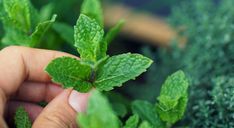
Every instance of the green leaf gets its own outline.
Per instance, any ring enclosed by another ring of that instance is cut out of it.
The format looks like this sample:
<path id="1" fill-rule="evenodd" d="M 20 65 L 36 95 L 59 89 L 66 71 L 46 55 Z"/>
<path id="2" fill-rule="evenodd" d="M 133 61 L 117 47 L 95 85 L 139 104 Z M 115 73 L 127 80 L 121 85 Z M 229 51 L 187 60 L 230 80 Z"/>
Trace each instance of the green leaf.
<path id="1" fill-rule="evenodd" d="M 53 10 L 55 7 L 54 3 L 49 3 L 46 5 L 42 6 L 42 7 L 39 12 L 40 18 L 40 22 L 46 21 L 47 20 L 51 17 Z"/>
<path id="2" fill-rule="evenodd" d="M 151 124 L 146 121 L 144 121 L 140 124 L 139 128 L 153 128 L 153 126 L 149 125 Z M 156 126 L 156 128 L 157 128 L 157 127 Z"/>
<path id="3" fill-rule="evenodd" d="M 119 123 L 119 121 L 117 117 L 112 109 L 110 104 L 106 98 L 100 92 L 96 90 L 97 91 L 93 91 L 91 96 L 89 100 L 87 111 L 86 113 L 79 113 L 78 115 L 77 122 L 80 126 L 80 128 L 120 128 Z"/>
<path id="4" fill-rule="evenodd" d="M 1 42 L 4 46 L 13 45 L 13 44 L 15 45 L 26 46 L 28 47 L 31 41 L 31 39 L 26 35 L 20 31 L 9 28 L 7 29 L 5 29 L 5 34 L 1 41 Z"/>
<path id="5" fill-rule="evenodd" d="M 146 101 L 137 100 L 132 103 L 132 109 L 133 113 L 138 115 L 141 119 L 147 121 L 156 128 L 161 128 L 165 125 L 161 120 L 158 115 L 155 109 L 155 106 L 152 104 Z"/>
<path id="6" fill-rule="evenodd" d="M 30 18 L 31 22 L 31 28 L 29 32 L 30 34 L 32 32 L 40 21 L 40 17 L 41 18 L 37 9 L 31 4 L 30 0 L 28 0 L 29 2 L 30 17 L 31 19 Z"/>
<path id="7" fill-rule="evenodd" d="M 98 22 L 101 27 L 103 27 L 104 23 L 103 22 L 103 12 L 101 6 L 100 0 L 84 0 L 84 1 L 81 7 L 81 13 L 86 15 L 93 19 L 94 19 Z"/>
<path id="8" fill-rule="evenodd" d="M 124 24 L 124 20 L 120 20 L 114 27 L 110 29 L 108 33 L 106 35 L 103 42 L 103 45 L 101 45 L 101 51 L 102 53 L 106 53 L 107 51 L 108 46 L 110 43 L 117 35 L 120 31 L 122 27 Z"/>
<path id="9" fill-rule="evenodd" d="M 134 54 L 126 53 L 128 54 L 123 54 L 111 57 L 106 60 L 105 64 L 101 65 L 97 72 L 97 78 L 94 84 L 99 90 L 103 90 L 108 91 L 112 89 L 117 86 L 119 87 L 120 86 L 125 82 L 131 79 L 133 79 L 142 73 L 146 71 L 146 70 L 151 64 L 152 62 L 153 61 L 139 54 Z"/>
<path id="10" fill-rule="evenodd" d="M 112 43 L 112 41 L 117 35 L 119 33 L 125 22 L 124 20 L 120 20 L 114 27 L 110 29 L 108 33 L 106 34 L 105 39 L 108 44 L 110 44 L 111 41 Z"/>
<path id="11" fill-rule="evenodd" d="M 81 14 L 74 29 L 75 29 L 75 46 L 76 46 L 82 60 L 87 60 L 95 62 L 99 59 L 103 57 L 104 56 L 100 57 L 105 53 L 100 53 L 100 46 L 103 39 L 104 31 L 102 28 L 95 20 L 88 17 L 82 14 Z"/>
<path id="12" fill-rule="evenodd" d="M 5 19 L 9 19 L 7 20 L 12 22 L 10 24 L 15 26 L 20 30 L 26 33 L 30 31 L 31 25 L 30 8 L 30 4 L 28 0 L 3 0 L 3 4 L 6 15 Z M 8 22 L 7 24 L 9 24 Z"/>
<path id="13" fill-rule="evenodd" d="M 72 46 L 74 45 L 74 37 L 73 39 L 74 32 L 73 27 L 69 26 L 70 25 L 63 23 L 57 22 L 53 24 L 53 29 L 59 34 L 62 39 L 63 39 Z"/>
<path id="14" fill-rule="evenodd" d="M 3 0 L 0 5 L 1 11 L 0 15 L 0 19 L 2 20 L 5 32 L 5 36 L 3 37 L 2 41 L 5 46 L 10 45 L 17 45 L 33 47 L 37 46 L 46 30 L 48 29 L 51 24 L 55 19 L 55 15 L 50 21 L 46 21 L 38 24 L 39 20 L 39 16 L 37 11 L 32 5 L 29 0 Z M 35 29 L 35 33 L 32 33 L 34 30 Z"/>
<path id="15" fill-rule="evenodd" d="M 129 118 L 126 122 L 124 127 L 122 128 L 137 128 L 137 127 L 139 120 L 139 116 L 137 115 L 133 115 L 130 117 Z"/>
<path id="16" fill-rule="evenodd" d="M 112 103 L 112 107 L 115 112 L 117 116 L 122 117 L 122 118 L 128 113 L 127 108 L 123 103 Z"/>
<path id="17" fill-rule="evenodd" d="M 41 40 L 46 31 L 51 27 L 52 23 L 54 23 L 57 16 L 58 15 L 53 15 L 53 18 L 52 16 L 51 20 L 43 22 L 38 24 L 35 31 L 32 33 L 31 38 L 30 46 L 32 47 L 36 47 Z"/>
<path id="18" fill-rule="evenodd" d="M 46 67 L 45 71 L 51 76 L 53 81 L 57 83 L 62 84 L 64 88 L 72 87 L 77 90 L 81 92 L 86 92 L 90 90 L 92 88 L 92 84 L 89 82 L 89 78 L 91 74 L 92 70 L 89 66 L 74 58 L 66 57 L 62 57 L 54 60 Z"/>
<path id="19" fill-rule="evenodd" d="M 15 121 L 16 128 L 31 128 L 32 125 L 29 117 L 28 114 L 23 107 L 18 107 L 16 111 L 14 119 Z"/>
<path id="20" fill-rule="evenodd" d="M 189 84 L 187 79 L 183 71 L 177 71 L 177 72 L 168 77 L 162 86 L 160 94 L 161 95 L 157 98 L 159 102 L 160 103 L 156 104 L 156 109 L 159 114 L 159 115 L 162 120 L 173 124 L 174 123 L 182 118 L 186 109 L 188 99 L 188 95 L 187 92 Z"/>
<path id="21" fill-rule="evenodd" d="M 130 104 L 130 103 L 129 99 L 124 96 L 121 94 L 115 91 L 116 92 L 111 91 L 109 92 L 105 92 L 105 94 L 108 98 L 111 103 L 113 109 L 118 117 L 122 118 L 126 117 L 127 113 L 128 115 L 128 111 Z"/>

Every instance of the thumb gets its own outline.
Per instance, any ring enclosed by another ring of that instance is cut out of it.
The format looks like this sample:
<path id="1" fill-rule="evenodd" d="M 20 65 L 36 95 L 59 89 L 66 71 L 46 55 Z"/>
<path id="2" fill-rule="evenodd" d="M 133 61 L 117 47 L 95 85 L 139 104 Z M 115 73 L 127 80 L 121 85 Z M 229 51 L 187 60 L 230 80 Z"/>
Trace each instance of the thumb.
<path id="1" fill-rule="evenodd" d="M 66 89 L 51 101 L 43 110 L 34 122 L 32 128 L 46 128 L 44 127 L 53 128 L 75 128 L 77 127 L 76 122 L 76 116 L 78 112 L 82 112 L 85 111 L 86 108 L 89 95 L 88 93 L 80 93 L 74 90 L 70 89 Z"/>

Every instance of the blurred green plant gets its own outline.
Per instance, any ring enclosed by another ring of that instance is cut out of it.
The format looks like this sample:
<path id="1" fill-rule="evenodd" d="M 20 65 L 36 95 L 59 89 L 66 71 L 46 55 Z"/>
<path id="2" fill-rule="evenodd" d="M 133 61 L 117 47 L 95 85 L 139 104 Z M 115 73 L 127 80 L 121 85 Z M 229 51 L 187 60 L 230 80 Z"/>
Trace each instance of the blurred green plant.
<path id="1" fill-rule="evenodd" d="M 187 37 L 187 42 L 185 48 L 178 48 L 176 45 L 176 38 L 169 49 L 160 49 L 158 54 L 160 59 L 159 66 L 162 69 L 168 68 L 162 72 L 171 72 L 179 69 L 183 69 L 189 77 L 191 82 L 190 95 L 190 99 L 187 115 L 184 124 L 186 123 L 192 127 L 234 127 L 232 119 L 233 121 L 234 110 L 229 107 L 233 105 L 233 95 L 234 97 L 233 89 L 234 85 L 233 81 L 234 57 L 234 37 L 233 39 L 234 31 L 234 9 L 232 6 L 234 2 L 233 0 L 222 0 L 218 1 L 208 0 L 198 0 L 194 1 L 188 1 L 173 9 L 172 14 L 169 18 L 169 22 L 176 28 L 178 29 L 181 35 Z M 171 67 L 167 65 L 171 63 Z"/>
<path id="2" fill-rule="evenodd" d="M 169 75 L 178 70 L 179 70 L 179 62 L 178 57 L 179 57 L 176 53 L 177 50 L 179 52 L 177 48 L 174 48 L 169 51 L 166 50 L 168 49 L 160 49 L 156 50 L 148 46 L 142 46 L 141 49 L 141 53 L 146 56 L 153 59 L 156 63 L 153 63 L 146 73 L 143 74 L 143 80 L 133 81 L 128 82 L 126 86 L 121 91 L 125 92 L 131 96 L 131 98 L 136 99 L 147 100 L 151 102 L 155 102 L 155 97 L 157 97 L 160 93 L 160 89 L 162 84 L 167 77 Z M 173 50 L 173 54 L 168 54 L 168 52 L 172 52 Z M 172 57 L 174 61 L 171 61 Z M 167 54 L 164 56 L 162 55 Z"/>
<path id="3" fill-rule="evenodd" d="M 66 21 L 68 15 L 59 15 L 58 17 L 52 13 L 60 13 L 65 11 L 64 9 L 66 8 L 68 9 L 66 13 L 72 8 L 61 4 L 65 2 L 60 2 L 55 4 L 56 1 L 40 1 L 40 3 L 33 1 L 38 9 L 34 8 L 34 7 L 29 0 L 20 1 L 16 0 L 0 0 L 0 20 L 2 24 L 0 24 L 0 39 L 1 37 L 0 44 L 0 49 L 10 45 L 18 45 L 23 46 L 43 48 L 50 49 L 62 49 L 66 51 L 67 50 L 63 48 L 69 48 L 69 52 L 73 52 L 75 50 L 70 46 L 73 46 L 73 39 L 72 35 L 73 31 L 73 27 L 68 24 L 71 24 L 73 20 Z M 74 5 L 74 1 L 68 1 L 66 5 L 71 5 L 75 6 L 72 11 L 79 13 L 79 8 L 79 4 Z M 55 18 L 60 21 L 55 23 Z M 59 7 L 63 6 L 63 11 Z M 53 15 L 52 19 L 48 20 L 51 16 Z M 74 16 L 68 16 L 71 17 L 76 17 L 75 13 Z M 43 6 L 40 4 L 43 3 Z"/>
<path id="4" fill-rule="evenodd" d="M 100 64 L 101 73 L 103 73 L 100 78 L 105 78 L 110 75 L 114 75 L 129 71 L 128 65 L 122 65 L 121 70 L 109 74 L 105 71 L 110 68 L 112 70 L 119 66 L 113 67 L 104 56 L 107 49 L 107 45 L 110 43 L 120 30 L 121 26 L 123 25 L 123 21 L 121 21 L 108 32 L 104 38 L 103 21 L 100 4 L 97 0 L 86 0 L 81 8 L 81 13 L 83 13 L 77 23 L 74 34 L 73 29 L 70 24 L 73 24 L 75 18 L 79 13 L 79 4 L 74 4 L 81 1 L 76 0 L 66 1 L 51 0 L 48 4 L 48 1 L 33 1 L 40 9 L 37 11 L 28 0 L 21 1 L 17 0 L 0 0 L 0 16 L 3 24 L 5 37 L 0 41 L 4 46 L 11 45 L 19 45 L 52 49 L 59 49 L 64 42 L 71 46 L 73 45 L 73 36 L 75 33 L 75 43 L 81 56 L 82 64 L 83 64 L 92 68 Z M 97 91 L 93 93 L 93 96 L 89 102 L 89 106 L 87 112 L 82 114 L 77 118 L 80 125 L 85 128 L 121 127 L 122 126 L 126 128 L 130 127 L 133 128 L 140 127 L 138 128 L 172 127 L 172 125 L 183 117 L 187 104 L 188 99 L 187 94 L 188 82 L 183 72 L 182 71 L 178 71 L 167 79 L 163 85 L 159 96 L 155 105 L 147 101 L 138 100 L 133 102 L 132 107 L 133 114 L 127 121 L 126 118 L 132 112 L 129 112 L 129 102 L 118 94 L 117 95 L 109 94 L 112 100 L 110 104 L 103 95 Z M 113 86 L 117 86 L 142 72 L 142 66 L 127 74 L 128 78 L 121 77 L 121 79 L 108 81 L 110 83 L 102 83 L 100 87 L 96 87 L 100 90 L 110 90 Z M 155 98 L 157 93 L 151 91 L 151 89 L 138 88 L 138 91 L 134 93 L 143 96 L 150 93 L 150 98 Z M 77 63 L 70 59 L 66 58 L 61 58 L 65 61 L 58 62 L 58 66 L 68 66 L 73 63 L 76 67 Z M 17 117 L 25 117 L 25 119 L 29 119 L 26 112 L 19 108 Z M 59 22 L 54 23 L 55 17 L 48 21 L 47 21 L 53 13 L 59 14 L 58 18 Z M 123 56 L 127 57 L 127 63 L 131 58 L 129 53 L 120 57 L 121 61 L 117 59 L 116 63 L 121 62 Z M 59 82 L 71 86 L 71 81 L 67 80 L 58 81 Z M 93 74 L 94 68 L 92 72 L 88 71 L 89 80 L 93 80 Z M 155 78 L 150 78 L 148 83 L 153 87 Z M 89 85 L 88 89 L 84 88 L 80 88 L 76 90 L 86 91 L 90 89 Z M 86 47 L 84 40 L 93 44 L 86 45 L 93 48 Z M 55 71 L 55 77 L 61 78 L 62 74 L 58 75 Z M 87 76 L 85 69 L 81 69 L 85 75 L 81 77 Z M 155 68 L 152 68 L 154 71 L 149 73 L 151 75 L 156 72 Z M 102 62 L 110 64 L 104 67 Z M 104 42 L 105 46 L 99 44 L 101 41 Z M 139 61 L 139 63 L 132 65 L 135 66 L 143 62 Z M 71 15 L 71 12 L 75 12 L 75 16 Z M 71 61 L 66 65 L 66 60 Z M 165 73 L 165 75 L 161 75 L 166 77 L 169 74 Z M 83 75 L 80 71 L 78 76 Z M 163 67 L 163 71 L 168 68 Z M 159 81 L 164 81 L 162 77 Z M 115 59 L 109 60 L 109 62 L 116 59 L 115 55 Z M 69 70 L 63 71 L 70 73 Z M 86 32 L 82 32 L 82 30 L 87 30 Z M 101 118 L 106 115 L 107 118 Z M 44 3 L 39 6 L 40 2 Z M 134 59 L 138 60 L 139 56 Z M 99 106 L 100 102 L 103 106 Z M 147 113 L 143 113 L 145 109 Z M 94 33 L 94 38 L 91 37 Z M 15 6 L 8 6 L 11 4 Z M 38 28 L 36 25 L 39 23 Z M 17 36 L 11 36 L 15 34 Z M 94 81 L 88 81 L 91 83 Z M 48 29 L 50 27 L 53 29 Z"/>
<path id="5" fill-rule="evenodd" d="M 86 113 L 80 113 L 76 119 L 81 128 L 105 128 L 113 127 L 111 128 L 130 127 L 138 127 L 138 122 L 140 127 L 151 128 L 162 127 L 160 128 L 170 127 L 177 121 L 182 119 L 187 106 L 188 96 L 187 92 L 189 83 L 183 72 L 179 71 L 169 76 L 163 85 L 159 97 L 157 98 L 158 102 L 154 105 L 145 101 L 136 101 L 132 103 L 132 108 L 134 115 L 129 118 L 123 125 L 117 115 L 121 116 L 124 113 L 112 108 L 113 107 L 99 91 L 108 91 L 113 89 L 113 87 L 117 86 L 138 75 L 144 71 L 151 64 L 150 60 L 142 56 L 135 54 L 124 54 L 115 56 L 108 58 L 105 53 L 110 40 L 118 33 L 119 29 L 122 25 L 122 21 L 107 33 L 106 38 L 103 38 L 104 32 L 102 29 L 101 25 L 103 25 L 102 15 L 98 14 L 102 11 L 96 9 L 101 9 L 96 0 L 87 0 L 82 5 L 82 9 L 81 14 L 74 29 L 75 45 L 81 56 L 80 60 L 64 57 L 53 60 L 47 67 L 46 70 L 52 77 L 54 81 L 63 84 L 65 88 L 71 86 L 75 89 L 82 92 L 87 92 L 94 86 L 97 90 L 93 92 L 88 104 L 88 108 Z M 88 4 L 99 8 L 92 10 L 87 4 Z M 85 10 L 86 15 L 82 13 Z M 102 84 L 98 84 L 100 80 Z M 138 118 L 142 120 L 140 122 Z M 147 110 L 147 112 L 143 111 Z"/>
<path id="6" fill-rule="evenodd" d="M 190 101 L 188 105 L 188 110 L 186 113 L 186 118 L 177 124 L 178 126 L 183 125 L 193 127 L 199 127 L 203 128 L 214 127 L 225 128 L 234 127 L 233 120 L 234 116 L 233 102 L 234 92 L 234 82 L 233 84 L 234 75 L 233 71 L 234 67 L 234 37 L 233 39 L 234 31 L 234 10 L 232 6 L 234 1 L 230 0 L 222 0 L 218 1 L 208 0 L 197 0 L 195 1 L 189 1 L 183 2 L 178 6 L 174 7 L 171 15 L 169 18 L 169 23 L 176 28 L 181 36 L 187 37 L 187 42 L 185 48 L 180 48 L 177 46 L 178 40 L 174 39 L 169 48 L 160 48 L 155 51 L 148 47 L 142 47 L 143 54 L 151 58 L 157 62 L 145 74 L 145 78 L 143 83 L 131 82 L 130 85 L 136 85 L 134 86 L 127 86 L 128 93 L 135 98 L 146 99 L 153 101 L 153 96 L 160 94 L 156 91 L 160 87 L 149 83 L 157 83 L 158 86 L 167 75 L 179 69 L 183 69 L 188 76 L 191 84 L 189 96 Z M 143 89 L 139 89 L 139 87 L 148 90 L 143 93 Z M 138 93 L 133 93 L 138 91 Z"/>
<path id="7" fill-rule="evenodd" d="M 17 0 L 3 0 L 1 1 L 0 2 L 0 18 L 3 24 L 4 29 L 5 31 L 4 36 L 1 40 L 1 45 L 5 46 L 12 45 L 18 45 L 32 47 L 37 47 L 41 42 L 42 37 L 55 20 L 56 16 L 55 14 L 51 19 L 46 21 L 40 17 L 39 13 L 32 5 L 28 0 L 21 1 Z"/>
<path id="8" fill-rule="evenodd" d="M 139 100 L 132 102 L 132 111 L 133 115 L 128 118 L 124 123 L 117 117 L 115 112 L 106 98 L 106 97 L 96 90 L 92 92 L 92 94 L 88 104 L 88 109 L 86 113 L 82 113 L 77 116 L 77 121 L 81 128 L 122 128 L 120 127 L 127 128 L 171 128 L 174 123 L 183 118 L 186 108 L 188 100 L 188 88 L 189 84 L 187 79 L 185 75 L 182 71 L 177 71 L 167 78 L 162 86 L 161 90 L 160 95 L 157 99 L 158 100 L 155 105 L 147 101 Z"/>
<path id="9" fill-rule="evenodd" d="M 59 14 L 59 16 L 57 18 L 58 21 L 66 23 L 72 25 L 74 25 L 77 19 L 76 17 L 80 14 L 80 6 L 83 1 L 84 0 L 39 0 L 41 1 L 35 0 L 31 0 L 32 2 L 35 6 L 36 7 L 41 9 L 45 7 L 45 5 L 49 5 L 53 13 Z"/>

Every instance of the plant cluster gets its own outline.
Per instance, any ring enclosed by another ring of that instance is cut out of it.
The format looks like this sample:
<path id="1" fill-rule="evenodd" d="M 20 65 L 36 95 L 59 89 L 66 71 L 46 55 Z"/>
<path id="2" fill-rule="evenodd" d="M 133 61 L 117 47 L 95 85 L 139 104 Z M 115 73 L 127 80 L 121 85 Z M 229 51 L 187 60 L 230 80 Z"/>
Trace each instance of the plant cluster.
<path id="1" fill-rule="evenodd" d="M 68 47 L 70 51 L 72 51 L 73 41 L 73 28 L 68 24 L 64 22 L 67 15 L 60 15 L 65 12 L 68 13 L 68 8 L 75 5 L 80 5 L 75 3 L 80 3 L 80 1 L 73 0 L 68 2 L 64 1 L 56 2 L 58 1 L 51 1 L 45 5 L 41 7 L 37 0 L 32 2 L 37 4 L 38 9 L 35 8 L 30 1 L 26 0 L 22 1 L 16 0 L 0 0 L 0 19 L 2 24 L 0 24 L 0 29 L 5 31 L 0 31 L 0 49 L 10 45 L 15 45 L 31 47 L 44 48 L 49 49 L 60 50 L 64 47 Z M 58 16 L 53 12 L 61 14 Z M 45 3 L 45 1 L 40 1 L 41 3 Z M 63 7 L 63 11 L 61 11 L 61 7 Z M 61 22 L 55 21 L 57 19 Z M 71 22 L 71 20 L 68 21 Z"/>
<path id="2" fill-rule="evenodd" d="M 188 99 L 188 95 L 187 91 L 188 87 L 188 81 L 182 71 L 177 71 L 177 72 L 168 77 L 162 86 L 160 94 L 157 98 L 157 103 L 153 104 L 147 101 L 140 100 L 136 100 L 132 102 L 131 107 L 132 113 L 133 115 L 129 117 L 125 122 L 120 122 L 121 118 L 118 118 L 115 112 L 105 97 L 98 91 L 92 92 L 92 95 L 88 104 L 88 109 L 86 113 L 82 113 L 78 115 L 77 121 L 79 125 L 83 128 L 110 128 L 108 127 L 117 128 L 157 128 L 166 128 L 171 127 L 174 123 L 183 118 L 184 112 L 185 112 Z M 102 106 L 100 107 L 100 103 Z"/>
<path id="3" fill-rule="evenodd" d="M 160 69 L 165 69 L 162 72 L 167 75 L 168 71 L 172 72 L 178 69 L 183 69 L 190 79 L 191 84 L 190 91 L 190 99 L 187 115 L 184 122 L 193 127 L 234 127 L 232 122 L 234 113 L 233 109 L 230 109 L 233 104 L 233 95 L 234 97 L 233 89 L 234 85 L 233 81 L 234 75 L 233 76 L 234 62 L 234 39 L 232 35 L 234 34 L 234 12 L 233 7 L 234 1 L 230 0 L 221 1 L 203 0 L 197 0 L 195 1 L 188 1 L 173 9 L 172 14 L 169 18 L 169 22 L 176 28 L 178 29 L 181 35 L 187 37 L 187 42 L 185 48 L 179 48 L 176 46 L 177 40 L 174 41 L 169 49 L 160 49 L 158 55 L 159 53 L 160 60 L 159 64 Z"/>
<path id="4" fill-rule="evenodd" d="M 95 88 L 89 100 L 87 112 L 78 114 L 77 122 L 81 128 L 118 128 L 122 127 L 127 128 L 165 128 L 172 127 L 177 121 L 182 119 L 185 112 L 188 100 L 188 89 L 189 83 L 183 71 L 178 71 L 168 77 L 162 86 L 161 90 L 156 102 L 154 104 L 147 101 L 139 100 L 132 102 L 131 107 L 131 111 L 127 112 L 121 112 L 122 109 L 115 106 L 109 102 L 104 94 L 104 91 L 110 91 L 116 87 L 120 87 L 124 83 L 129 80 L 134 79 L 142 73 L 152 64 L 152 60 L 142 55 L 129 53 L 112 56 L 107 55 L 108 46 L 120 30 L 121 26 L 123 25 L 123 21 L 118 22 L 114 27 L 110 29 L 108 33 L 104 35 L 104 27 L 102 10 L 100 2 L 97 0 L 85 0 L 81 7 L 81 13 L 74 28 L 74 32 L 71 32 L 71 28 L 65 24 L 55 22 L 55 16 L 50 20 L 41 23 L 37 18 L 43 18 L 44 14 L 50 14 L 45 11 L 51 10 L 50 6 L 44 7 L 40 14 L 36 11 L 28 0 L 21 1 L 17 0 L 0 0 L 0 13 L 0 17 L 3 24 L 5 34 L 1 42 L 3 46 L 16 44 L 31 47 L 40 47 L 45 32 L 52 26 L 53 30 L 48 32 L 48 38 L 59 36 L 71 44 L 72 40 L 70 34 L 74 34 L 74 44 L 80 56 L 80 59 L 68 57 L 61 57 L 54 60 L 49 63 L 45 70 L 52 78 L 53 82 L 61 84 L 65 88 L 71 87 L 80 92 L 87 92 L 94 88 Z M 16 128 L 29 128 L 32 126 L 26 111 L 21 107 L 19 107 L 16 113 L 15 118 Z M 120 110 L 119 113 L 115 110 Z M 36 26 L 33 24 L 39 24 Z M 52 31 L 56 31 L 56 34 Z"/>

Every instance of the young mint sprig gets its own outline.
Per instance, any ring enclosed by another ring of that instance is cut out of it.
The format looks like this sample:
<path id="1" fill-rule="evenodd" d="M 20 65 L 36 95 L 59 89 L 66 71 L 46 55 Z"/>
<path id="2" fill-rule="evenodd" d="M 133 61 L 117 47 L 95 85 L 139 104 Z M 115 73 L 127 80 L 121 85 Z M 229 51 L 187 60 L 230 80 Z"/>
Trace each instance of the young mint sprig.
<path id="1" fill-rule="evenodd" d="M 143 121 L 147 121 L 148 123 L 154 127 L 159 128 L 165 128 L 170 127 L 175 123 L 183 118 L 186 108 L 188 100 L 188 90 L 189 84 L 188 80 L 183 71 L 179 70 L 168 77 L 162 86 L 161 91 L 160 89 L 160 94 L 157 98 L 158 102 L 154 105 L 149 102 L 145 101 L 137 100 L 132 103 L 132 107 L 133 113 L 138 115 Z"/>
<path id="2" fill-rule="evenodd" d="M 187 104 L 188 100 L 188 91 L 189 83 L 187 78 L 183 72 L 183 71 L 180 70 L 168 77 L 167 79 L 162 86 L 160 93 L 160 96 L 157 98 L 158 102 L 156 105 L 156 110 L 162 120 L 172 124 L 181 119 L 182 119 L 183 116 L 186 109 Z"/>
<path id="3" fill-rule="evenodd" d="M 128 53 L 114 56 L 110 57 L 106 54 L 108 44 L 104 36 L 104 31 L 97 21 L 83 14 L 81 14 L 74 29 L 75 46 L 77 50 L 80 55 L 80 60 L 67 57 L 58 58 L 52 61 L 45 69 L 52 78 L 53 81 L 57 83 L 62 84 L 64 88 L 71 87 L 81 92 L 88 92 L 93 86 L 99 90 L 104 91 L 102 90 L 108 91 L 112 89 L 117 86 L 121 86 L 125 82 L 136 77 L 146 71 L 153 61 L 139 54 L 132 54 Z M 115 31 L 112 33 L 116 35 Z M 109 34 L 110 38 L 112 36 Z"/>

